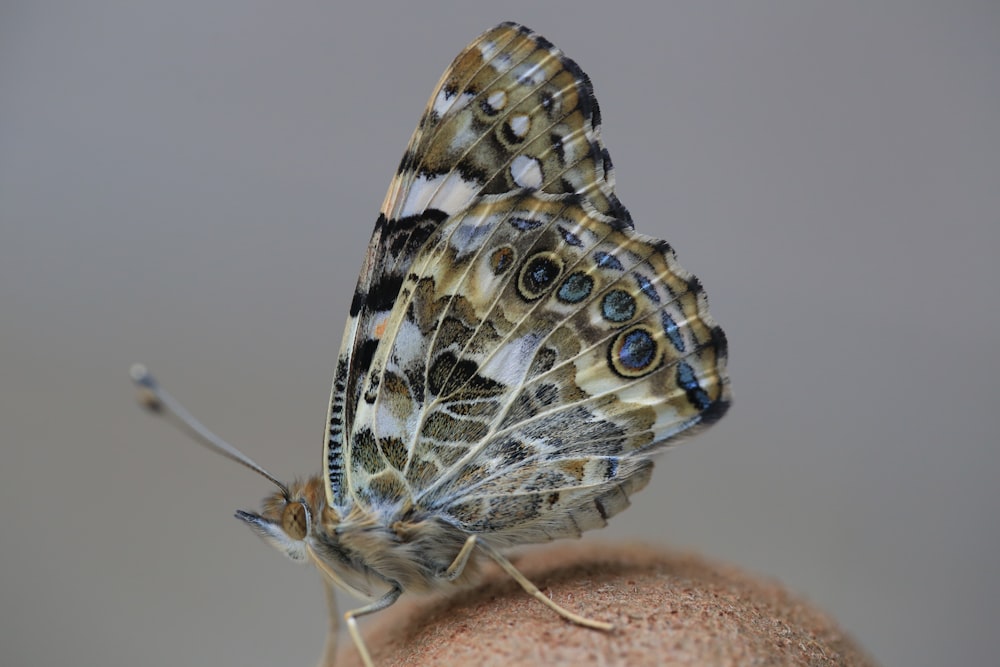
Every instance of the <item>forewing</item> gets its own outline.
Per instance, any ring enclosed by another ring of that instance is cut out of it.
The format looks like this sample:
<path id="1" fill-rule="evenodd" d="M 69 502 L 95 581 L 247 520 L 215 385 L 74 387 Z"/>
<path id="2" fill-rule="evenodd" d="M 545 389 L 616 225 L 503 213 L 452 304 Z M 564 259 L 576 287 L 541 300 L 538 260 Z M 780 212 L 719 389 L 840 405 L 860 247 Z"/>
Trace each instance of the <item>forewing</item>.
<path id="1" fill-rule="evenodd" d="M 455 59 L 437 86 L 404 155 L 384 201 L 362 267 L 341 346 L 332 391 L 325 448 L 325 470 L 329 503 L 338 507 L 343 500 L 344 434 L 351 432 L 361 385 L 382 337 L 388 315 L 418 251 L 448 217 L 458 213 L 479 197 L 528 187 L 552 194 L 577 193 L 597 210 L 627 222 L 628 213 L 614 195 L 610 160 L 599 139 L 599 111 L 587 76 L 547 40 L 521 26 L 507 22 L 480 36 Z"/>
<path id="2" fill-rule="evenodd" d="M 676 437 L 722 416 L 729 402 L 725 336 L 708 314 L 704 292 L 696 279 L 679 266 L 668 244 L 636 234 L 626 222 L 600 213 L 585 198 L 524 190 L 481 199 L 434 231 L 414 261 L 400 291 L 361 393 L 349 456 L 351 491 L 360 502 L 385 508 L 410 506 L 502 543 L 530 542 L 574 534 L 598 525 L 626 506 L 629 494 L 645 485 L 652 467 L 648 457 Z"/>

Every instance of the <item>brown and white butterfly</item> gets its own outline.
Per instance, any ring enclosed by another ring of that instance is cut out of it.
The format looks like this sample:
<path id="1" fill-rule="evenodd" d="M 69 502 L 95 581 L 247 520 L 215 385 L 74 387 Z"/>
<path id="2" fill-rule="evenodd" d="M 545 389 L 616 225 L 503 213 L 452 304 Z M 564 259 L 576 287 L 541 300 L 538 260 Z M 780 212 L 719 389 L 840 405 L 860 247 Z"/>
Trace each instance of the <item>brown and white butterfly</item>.
<path id="1" fill-rule="evenodd" d="M 364 663 L 372 663 L 354 619 L 392 605 L 404 591 L 438 590 L 475 581 L 481 559 L 494 560 L 532 595 L 569 621 L 608 630 L 608 623 L 579 616 L 548 599 L 503 556 L 504 548 L 571 536 L 606 525 L 651 478 L 653 454 L 721 418 L 729 405 L 725 336 L 710 316 L 700 282 L 680 267 L 668 243 L 640 235 L 615 194 L 610 157 L 599 139 L 600 114 L 588 77 L 546 39 L 521 26 L 507 22 L 478 37 L 452 63 L 434 91 L 388 190 L 362 267 L 336 366 L 321 475 L 287 486 L 197 423 L 138 365 L 132 375 L 149 401 L 211 448 L 258 471 L 278 486 L 259 514 L 241 511 L 236 516 L 293 560 L 313 562 L 321 572 L 330 605 L 331 631 L 323 664 L 332 664 L 339 616 L 332 590 L 336 586 L 375 601 L 343 615 Z"/>

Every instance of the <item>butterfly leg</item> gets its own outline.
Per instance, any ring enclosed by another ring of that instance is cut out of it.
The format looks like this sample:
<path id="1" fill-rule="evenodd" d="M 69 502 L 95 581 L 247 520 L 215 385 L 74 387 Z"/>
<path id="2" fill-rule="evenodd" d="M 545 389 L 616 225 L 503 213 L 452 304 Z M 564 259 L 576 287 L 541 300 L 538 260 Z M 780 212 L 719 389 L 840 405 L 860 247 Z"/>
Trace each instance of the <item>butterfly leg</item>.
<path id="1" fill-rule="evenodd" d="M 562 617 L 572 622 L 585 627 L 606 631 L 614 630 L 613 624 L 586 618 L 560 606 L 543 593 L 530 581 L 504 556 L 498 550 L 484 542 L 478 542 L 479 546 L 508 574 L 529 594 L 550 608 Z"/>
<path id="2" fill-rule="evenodd" d="M 328 633 L 323 653 L 319 667 L 334 667 L 340 626 L 340 618 L 335 593 L 335 589 L 333 585 L 326 577 L 322 577 L 328 610 Z"/>
<path id="3" fill-rule="evenodd" d="M 388 607 L 395 603 L 403 591 L 397 583 L 385 595 L 369 605 L 346 612 L 344 616 L 349 633 L 359 653 L 365 667 L 375 667 L 358 628 L 356 618 L 379 611 Z"/>
<path id="4" fill-rule="evenodd" d="M 470 535 L 453 561 L 445 571 L 443 578 L 447 581 L 453 581 L 462 574 L 477 543 L 476 535 Z"/>

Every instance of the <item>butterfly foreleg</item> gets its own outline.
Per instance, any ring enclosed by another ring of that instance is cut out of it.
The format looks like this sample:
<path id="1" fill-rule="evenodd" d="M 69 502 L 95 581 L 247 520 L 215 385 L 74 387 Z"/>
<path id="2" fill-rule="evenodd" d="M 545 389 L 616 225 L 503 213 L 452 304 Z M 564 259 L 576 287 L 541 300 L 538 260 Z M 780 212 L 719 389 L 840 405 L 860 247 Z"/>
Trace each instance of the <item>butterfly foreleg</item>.
<path id="1" fill-rule="evenodd" d="M 344 616 L 349 633 L 359 653 L 365 667 L 375 667 L 362 637 L 356 621 L 357 617 L 373 613 L 389 607 L 397 601 L 403 591 L 398 584 L 394 584 L 392 588 L 382 597 L 366 606 L 346 612 Z"/>
<path id="2" fill-rule="evenodd" d="M 615 629 L 612 624 L 587 618 L 577 614 L 559 605 L 543 593 L 514 566 L 507 558 L 496 549 L 481 540 L 478 545 L 508 574 L 529 594 L 550 608 L 562 617 L 572 622 L 585 627 L 606 631 Z"/>

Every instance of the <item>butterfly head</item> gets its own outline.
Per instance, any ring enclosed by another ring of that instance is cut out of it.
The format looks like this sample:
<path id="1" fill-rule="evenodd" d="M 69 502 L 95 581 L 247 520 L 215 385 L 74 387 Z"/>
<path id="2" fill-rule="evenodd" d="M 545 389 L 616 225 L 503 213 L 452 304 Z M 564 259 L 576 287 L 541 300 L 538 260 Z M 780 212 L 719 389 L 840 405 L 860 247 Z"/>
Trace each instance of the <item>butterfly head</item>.
<path id="1" fill-rule="evenodd" d="M 236 517 L 246 522 L 257 535 L 293 560 L 304 561 L 308 559 L 308 545 L 314 539 L 318 523 L 336 520 L 334 513 L 326 507 L 322 481 L 318 476 L 303 482 L 296 482 L 275 492 L 264 500 L 262 512 L 258 514 L 241 510 L 236 512 Z"/>
<path id="2" fill-rule="evenodd" d="M 245 466 L 272 482 L 278 489 L 264 501 L 262 514 L 243 511 L 237 511 L 236 516 L 247 523 L 259 535 L 293 560 L 302 561 L 308 558 L 310 545 L 314 540 L 318 525 L 323 524 L 325 530 L 330 530 L 340 522 L 336 512 L 327 506 L 323 480 L 319 477 L 286 485 L 242 452 L 207 429 L 161 387 L 145 366 L 136 363 L 129 372 L 139 391 L 142 402 L 147 409 L 168 419 L 203 446 Z"/>

